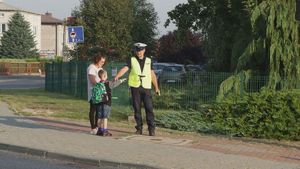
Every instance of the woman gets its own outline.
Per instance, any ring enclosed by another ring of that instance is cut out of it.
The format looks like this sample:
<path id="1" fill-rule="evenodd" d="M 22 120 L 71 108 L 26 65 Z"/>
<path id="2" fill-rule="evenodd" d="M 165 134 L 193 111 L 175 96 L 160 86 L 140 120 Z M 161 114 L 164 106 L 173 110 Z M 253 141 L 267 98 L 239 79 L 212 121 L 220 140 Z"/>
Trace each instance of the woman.
<path id="1" fill-rule="evenodd" d="M 98 129 L 97 128 L 97 121 L 96 108 L 91 102 L 91 95 L 93 86 L 99 82 L 100 82 L 100 79 L 98 75 L 98 71 L 102 69 L 103 65 L 105 64 L 106 58 L 103 53 L 97 53 L 93 58 L 93 63 L 89 65 L 89 66 L 87 69 L 87 84 L 88 100 L 90 103 L 89 117 L 91 128 L 90 134 L 96 134 Z"/>

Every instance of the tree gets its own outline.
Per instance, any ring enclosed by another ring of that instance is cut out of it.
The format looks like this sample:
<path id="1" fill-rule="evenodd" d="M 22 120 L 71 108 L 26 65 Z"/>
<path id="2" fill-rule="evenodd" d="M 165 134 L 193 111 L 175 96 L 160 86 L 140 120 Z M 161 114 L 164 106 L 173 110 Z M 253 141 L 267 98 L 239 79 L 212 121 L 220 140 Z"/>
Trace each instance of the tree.
<path id="1" fill-rule="evenodd" d="M 205 59 L 202 53 L 201 45 L 201 34 L 197 33 L 192 33 L 191 31 L 187 31 L 185 36 L 182 40 L 180 37 L 178 31 L 173 31 L 175 32 L 170 32 L 166 35 L 162 36 L 159 40 L 159 43 L 158 56 L 157 60 L 161 62 L 172 62 L 184 64 L 197 64 L 204 63 Z"/>
<path id="2" fill-rule="evenodd" d="M 257 52 L 261 53 L 263 57 L 268 59 L 269 76 L 268 87 L 271 89 L 287 89 L 300 88 L 300 74 L 299 31 L 299 22 L 295 21 L 296 5 L 296 1 L 284 0 L 263 0 L 258 4 L 250 4 L 251 14 L 251 21 L 253 33 L 251 37 L 252 40 L 239 60 L 238 68 L 243 69 L 247 63 L 251 62 Z"/>
<path id="3" fill-rule="evenodd" d="M 108 51 L 112 49 L 117 51 L 119 53 L 120 57 L 128 55 L 130 50 L 130 46 L 132 43 L 132 39 L 130 34 L 132 19 L 132 5 L 130 0 L 117 1 L 111 0 L 82 0 L 79 7 L 78 11 L 72 13 L 77 13 L 78 19 L 79 24 L 83 25 L 85 30 L 85 41 L 84 48 L 102 48 Z"/>
<path id="4" fill-rule="evenodd" d="M 157 13 L 154 8 L 153 4 L 149 3 L 145 0 L 133 0 L 133 19 L 133 26 L 131 31 L 131 35 L 133 40 L 133 42 L 140 42 L 148 44 L 147 49 L 147 53 L 151 55 L 155 55 L 156 45 L 155 37 L 157 34 L 157 28 L 158 20 Z"/>
<path id="5" fill-rule="evenodd" d="M 30 28 L 30 23 L 26 21 L 25 21 L 24 17 L 21 13 L 17 12 L 11 17 L 11 18 L 8 23 L 8 31 L 4 32 L 3 36 L 1 40 L 0 54 L 2 57 L 15 58 L 21 59 L 26 58 L 39 56 L 38 55 L 36 47 L 36 44 L 34 40 L 34 36 Z"/>
<path id="6" fill-rule="evenodd" d="M 85 43 L 80 48 L 83 55 L 87 54 L 90 49 L 99 49 L 107 51 L 109 55 L 114 56 L 114 59 L 123 60 L 131 54 L 131 50 L 134 42 L 138 41 L 148 43 L 150 47 L 154 46 L 154 40 L 157 18 L 152 5 L 143 0 L 124 0 L 120 1 L 110 0 L 82 0 L 79 8 L 73 11 L 74 16 L 78 18 L 77 22 L 85 27 Z"/>
<path id="7" fill-rule="evenodd" d="M 233 71 L 236 66 L 236 61 L 239 56 L 244 50 L 250 40 L 251 28 L 249 14 L 245 8 L 245 4 L 240 0 L 231 0 L 227 1 L 221 0 L 188 0 L 188 3 L 176 6 L 174 10 L 168 12 L 169 18 L 165 24 L 166 27 L 171 21 L 178 27 L 178 31 L 183 33 L 187 30 L 200 31 L 203 35 L 203 40 L 204 54 L 207 58 L 211 68 L 215 71 Z"/>
<path id="8" fill-rule="evenodd" d="M 189 0 L 187 4 L 178 5 L 173 11 L 169 12 L 170 19 L 165 23 L 167 24 L 172 21 L 177 25 L 179 30 L 191 29 L 203 32 L 205 53 L 209 58 L 215 70 L 224 71 L 234 70 L 237 74 L 241 71 L 250 69 L 254 72 L 269 74 L 268 86 L 272 89 L 291 89 L 300 87 L 300 65 L 299 42 L 299 22 L 295 21 L 296 1 L 286 0 L 230 0 L 226 1 L 218 0 Z"/>

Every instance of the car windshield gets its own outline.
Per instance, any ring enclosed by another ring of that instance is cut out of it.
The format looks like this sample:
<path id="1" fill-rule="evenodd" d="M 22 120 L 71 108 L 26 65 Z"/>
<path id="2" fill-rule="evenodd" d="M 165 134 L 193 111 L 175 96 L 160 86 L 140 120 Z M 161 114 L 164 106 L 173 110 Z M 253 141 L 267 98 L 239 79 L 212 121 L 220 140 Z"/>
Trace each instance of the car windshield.
<path id="1" fill-rule="evenodd" d="M 164 71 L 174 72 L 178 72 L 183 71 L 183 68 L 180 66 L 168 66 L 164 68 Z"/>
<path id="2" fill-rule="evenodd" d="M 157 64 L 153 64 L 153 69 L 158 70 L 162 69 L 167 66 L 165 65 Z"/>
<path id="3" fill-rule="evenodd" d="M 187 70 L 190 71 L 200 71 L 201 69 L 201 67 L 197 66 L 187 66 Z"/>

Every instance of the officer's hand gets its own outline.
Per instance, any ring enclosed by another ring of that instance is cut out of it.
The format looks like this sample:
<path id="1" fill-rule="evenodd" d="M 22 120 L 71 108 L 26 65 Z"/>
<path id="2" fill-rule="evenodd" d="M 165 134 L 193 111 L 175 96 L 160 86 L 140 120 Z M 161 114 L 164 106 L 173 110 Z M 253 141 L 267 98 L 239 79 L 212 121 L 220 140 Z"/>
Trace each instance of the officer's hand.
<path id="1" fill-rule="evenodd" d="M 159 97 L 160 95 L 161 94 L 159 89 L 158 90 L 157 88 L 156 93 Z"/>
<path id="2" fill-rule="evenodd" d="M 114 79 L 114 81 L 117 81 L 119 78 L 116 76 Z"/>

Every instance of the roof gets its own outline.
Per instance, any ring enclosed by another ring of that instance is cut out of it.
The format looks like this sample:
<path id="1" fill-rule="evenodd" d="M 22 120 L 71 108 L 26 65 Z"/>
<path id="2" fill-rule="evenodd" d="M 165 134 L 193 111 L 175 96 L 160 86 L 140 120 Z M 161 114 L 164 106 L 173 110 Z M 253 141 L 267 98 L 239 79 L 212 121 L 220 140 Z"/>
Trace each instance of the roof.
<path id="1" fill-rule="evenodd" d="M 46 14 L 42 15 L 41 19 L 41 23 L 44 24 L 63 24 L 63 21 L 59 19 L 52 17 L 52 14 L 47 12 L 48 13 L 44 13 Z"/>
<path id="2" fill-rule="evenodd" d="M 30 11 L 15 7 L 6 3 L 1 0 L 0 1 L 0 11 L 16 11 L 25 12 L 37 15 L 41 15 L 42 14 L 35 13 Z"/>

